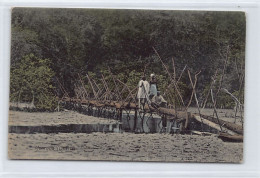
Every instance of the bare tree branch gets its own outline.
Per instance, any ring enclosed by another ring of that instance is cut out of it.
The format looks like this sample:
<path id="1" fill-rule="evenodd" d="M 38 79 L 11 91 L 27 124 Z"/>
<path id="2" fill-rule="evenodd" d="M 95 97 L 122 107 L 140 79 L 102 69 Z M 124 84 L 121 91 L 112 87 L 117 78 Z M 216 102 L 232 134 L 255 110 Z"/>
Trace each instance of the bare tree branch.
<path id="1" fill-rule="evenodd" d="M 159 54 L 153 46 L 153 49 L 157 55 L 163 66 L 167 72 L 170 79 L 173 84 L 180 99 L 183 106 L 185 106 L 183 99 L 179 91 L 177 86 L 170 73 L 168 70 L 167 66 L 165 65 L 161 58 Z"/>
<path id="2" fill-rule="evenodd" d="M 216 108 L 215 104 L 213 107 L 214 107 L 214 111 L 216 115 L 218 122 L 219 126 L 222 132 L 222 127 L 219 120 L 218 114 Z M 211 89 L 210 89 L 211 93 L 212 103 L 216 103 L 215 102 L 213 94 L 213 90 Z"/>
<path id="3" fill-rule="evenodd" d="M 204 109 L 207 103 L 208 98 L 210 93 L 211 88 L 212 88 L 215 81 L 213 80 L 210 85 L 210 87 L 206 96 L 205 99 L 202 109 Z M 218 69 L 217 69 L 213 77 L 211 78 L 215 79 L 217 75 L 218 71 Z"/>

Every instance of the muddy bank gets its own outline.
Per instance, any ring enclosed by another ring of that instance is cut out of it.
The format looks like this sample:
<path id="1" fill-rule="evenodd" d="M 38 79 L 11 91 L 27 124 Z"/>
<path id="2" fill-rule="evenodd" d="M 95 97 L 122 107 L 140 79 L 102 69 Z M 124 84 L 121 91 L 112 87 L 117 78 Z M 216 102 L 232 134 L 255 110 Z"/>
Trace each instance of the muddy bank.
<path id="1" fill-rule="evenodd" d="M 9 158 L 14 159 L 48 159 L 71 160 L 110 160 L 133 161 L 156 161 L 179 162 L 225 162 L 238 163 L 242 161 L 243 157 L 243 143 L 232 143 L 224 142 L 215 135 L 210 136 L 182 135 L 178 134 L 174 135 L 166 134 L 144 134 L 122 133 L 104 133 L 78 134 L 70 133 L 48 134 L 19 134 L 9 133 Z"/>

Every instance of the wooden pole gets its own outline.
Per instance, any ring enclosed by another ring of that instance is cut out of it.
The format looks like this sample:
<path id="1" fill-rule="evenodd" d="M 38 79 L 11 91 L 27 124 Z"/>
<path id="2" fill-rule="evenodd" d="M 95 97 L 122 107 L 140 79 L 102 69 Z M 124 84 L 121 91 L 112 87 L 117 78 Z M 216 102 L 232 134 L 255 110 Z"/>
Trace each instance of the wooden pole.
<path id="1" fill-rule="evenodd" d="M 222 132 L 222 128 L 219 120 L 218 114 L 216 109 L 216 105 L 214 103 L 213 108 L 214 106 L 214 111 L 216 115 L 218 122 L 219 126 Z M 211 90 L 211 94 L 212 102 L 215 103 L 215 102 L 212 89 Z"/>
<path id="2" fill-rule="evenodd" d="M 108 69 L 111 76 L 112 76 L 113 82 L 115 86 L 116 91 L 119 99 L 122 100 L 122 96 L 121 96 L 117 85 L 115 81 L 115 78 L 111 71 L 110 67 L 108 65 Z"/>
<path id="3" fill-rule="evenodd" d="M 210 87 L 206 96 L 204 103 L 202 107 L 202 109 L 204 109 L 207 103 L 207 101 L 211 91 L 212 86 L 213 88 L 214 81 L 215 80 L 213 80 L 210 85 Z M 218 71 L 218 69 L 217 69 L 213 77 L 211 77 L 215 79 L 217 75 Z"/>
<path id="4" fill-rule="evenodd" d="M 175 88 L 180 99 L 182 104 L 183 104 L 184 107 L 185 105 L 183 99 L 180 93 L 176 84 L 167 68 L 167 67 L 162 60 L 159 54 L 153 46 L 153 48 L 154 50 L 163 66 L 168 74 L 168 75 L 170 78 L 170 80 L 173 84 Z"/>
<path id="5" fill-rule="evenodd" d="M 193 92 L 191 92 L 195 95 L 194 96 L 196 103 L 200 118 L 201 118 L 201 123 L 202 123 L 201 127 L 202 125 L 202 131 L 203 129 L 203 120 L 201 116 L 201 113 L 199 104 L 196 93 L 196 89 L 195 89 L 197 81 L 197 77 L 200 73 L 202 71 L 199 71 L 199 72 L 195 74 L 195 82 L 193 83 L 190 72 L 188 69 L 188 75 L 192 86 Z M 191 101 L 191 99 L 189 103 L 190 105 Z M 188 105 L 186 109 L 190 106 Z"/>
<path id="6" fill-rule="evenodd" d="M 91 86 L 92 90 L 94 94 L 94 98 L 97 100 L 97 94 L 94 88 L 90 78 L 87 73 L 86 75 Z"/>

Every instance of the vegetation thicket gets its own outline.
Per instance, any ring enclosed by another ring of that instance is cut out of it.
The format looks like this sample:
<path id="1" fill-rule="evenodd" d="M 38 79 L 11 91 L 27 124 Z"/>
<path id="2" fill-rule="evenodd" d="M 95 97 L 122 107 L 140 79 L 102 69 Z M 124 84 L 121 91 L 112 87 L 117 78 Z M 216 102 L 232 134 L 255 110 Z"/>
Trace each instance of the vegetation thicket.
<path id="1" fill-rule="evenodd" d="M 108 67 L 116 78 L 125 83 L 132 89 L 136 87 L 142 75 L 149 76 L 152 72 L 157 75 L 159 89 L 163 92 L 167 90 L 166 100 L 171 103 L 176 102 L 175 92 L 174 88 L 167 89 L 170 79 L 154 50 L 155 48 L 170 72 L 173 73 L 172 58 L 174 58 L 177 78 L 186 64 L 192 74 L 200 71 L 196 88 L 200 104 L 204 101 L 209 91 L 212 79 L 217 69 L 222 70 L 226 60 L 227 64 L 222 86 L 240 99 L 243 104 L 245 53 L 245 36 L 246 29 L 245 13 L 239 12 L 178 11 L 136 10 L 70 9 L 13 8 L 12 13 L 11 72 L 11 80 L 10 95 L 11 101 L 28 102 L 33 101 L 36 107 L 48 110 L 54 110 L 57 97 L 62 97 L 63 93 L 59 86 L 62 85 L 70 97 L 75 97 L 75 85 L 78 81 L 80 76 L 85 84 L 85 88 L 90 94 L 94 95 L 90 85 L 88 85 L 87 74 L 97 81 L 97 85 L 101 86 L 102 74 L 111 89 L 116 89 Z M 192 90 L 187 72 L 184 72 L 178 85 L 184 101 L 188 103 Z M 235 104 L 230 95 L 223 92 L 219 94 L 218 107 L 231 107 Z M 220 79 L 222 72 L 218 72 L 216 84 Z M 126 98 L 127 92 L 121 94 Z M 212 90 L 218 90 L 216 85 Z M 208 103 L 212 102 L 208 98 Z"/>

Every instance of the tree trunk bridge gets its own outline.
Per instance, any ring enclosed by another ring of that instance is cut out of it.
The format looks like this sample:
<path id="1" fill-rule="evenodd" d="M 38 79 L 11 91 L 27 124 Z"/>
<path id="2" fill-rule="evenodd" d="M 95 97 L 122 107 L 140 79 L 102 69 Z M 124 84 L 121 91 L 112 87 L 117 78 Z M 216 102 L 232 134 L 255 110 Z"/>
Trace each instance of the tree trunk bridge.
<path id="1" fill-rule="evenodd" d="M 132 102 L 105 101 L 90 100 L 84 99 L 85 100 L 65 97 L 61 100 L 64 108 L 68 109 L 75 110 L 84 114 L 93 116 L 97 117 L 101 117 L 111 119 L 115 119 L 121 122 L 124 114 L 127 120 L 134 119 L 135 125 L 134 132 L 137 128 L 137 121 L 139 117 L 142 126 L 143 127 L 139 128 L 139 132 L 145 132 L 143 126 L 145 125 L 149 127 L 148 121 L 156 118 L 160 120 L 157 124 L 161 124 L 160 132 L 169 132 L 167 133 L 176 132 L 181 133 L 188 129 L 188 123 L 191 118 L 191 114 L 186 111 L 178 111 L 174 109 L 166 108 L 163 107 L 155 108 L 151 106 L 145 105 L 144 109 L 142 110 L 139 109 L 137 104 Z"/>

